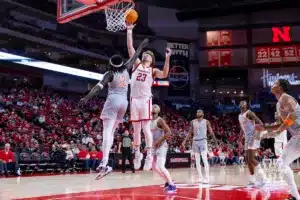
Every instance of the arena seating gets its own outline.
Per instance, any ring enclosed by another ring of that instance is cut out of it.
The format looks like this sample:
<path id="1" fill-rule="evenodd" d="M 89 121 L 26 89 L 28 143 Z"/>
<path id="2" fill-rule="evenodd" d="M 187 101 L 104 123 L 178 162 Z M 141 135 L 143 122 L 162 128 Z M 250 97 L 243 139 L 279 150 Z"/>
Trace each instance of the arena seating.
<path id="1" fill-rule="evenodd" d="M 98 98 L 94 98 L 85 105 L 79 104 L 79 100 L 72 100 L 65 98 L 54 91 L 37 89 L 21 86 L 0 94 L 0 145 L 2 146 L 6 143 L 10 143 L 15 153 L 15 158 L 18 162 L 23 172 L 51 171 L 59 171 L 65 169 L 69 161 L 65 159 L 65 150 L 68 145 L 74 154 L 74 165 L 69 167 L 76 170 L 90 170 L 90 157 L 89 152 L 96 149 L 101 152 L 102 132 L 102 124 L 99 118 L 100 113 L 104 103 L 104 99 Z M 236 116 L 224 115 L 214 116 L 208 113 L 208 118 L 211 122 L 213 128 L 217 138 L 221 141 L 219 147 L 210 142 L 210 150 L 212 154 L 208 155 L 212 161 L 211 164 L 240 164 L 239 160 L 243 157 L 243 150 L 238 146 L 237 142 L 240 130 Z M 169 153 L 179 153 L 181 143 L 188 133 L 189 127 L 189 121 L 173 110 L 167 108 L 163 113 L 163 117 L 167 120 L 171 128 L 173 135 L 169 141 L 170 147 Z M 118 153 L 118 143 L 124 130 L 128 127 L 131 133 L 134 131 L 128 125 L 128 113 L 123 122 L 116 131 L 114 144 L 111 153 Z M 185 152 L 189 152 L 192 144 L 188 144 Z M 101 160 L 101 154 L 93 158 L 96 160 Z M 225 161 L 219 162 L 221 157 L 225 157 Z M 260 153 L 266 158 L 269 154 Z M 146 146 L 143 138 L 142 148 Z"/>

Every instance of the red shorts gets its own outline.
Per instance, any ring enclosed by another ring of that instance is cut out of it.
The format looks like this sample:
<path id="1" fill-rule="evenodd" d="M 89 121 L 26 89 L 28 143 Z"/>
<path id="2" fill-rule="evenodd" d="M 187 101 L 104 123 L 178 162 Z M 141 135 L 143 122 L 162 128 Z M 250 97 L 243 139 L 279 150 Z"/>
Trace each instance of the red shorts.
<path id="1" fill-rule="evenodd" d="M 152 118 L 152 98 L 137 98 L 131 97 L 130 102 L 130 121 L 133 122 L 137 122 L 147 120 L 151 120 Z"/>

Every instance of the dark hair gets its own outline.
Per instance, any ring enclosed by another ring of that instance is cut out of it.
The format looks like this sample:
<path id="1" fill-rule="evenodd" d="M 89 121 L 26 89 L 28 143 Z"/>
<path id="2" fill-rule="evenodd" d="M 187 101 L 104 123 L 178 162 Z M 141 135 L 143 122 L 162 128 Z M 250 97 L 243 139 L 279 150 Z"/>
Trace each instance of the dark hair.
<path id="1" fill-rule="evenodd" d="M 113 63 L 115 65 L 119 65 L 125 62 L 124 61 L 124 60 L 122 56 L 117 54 L 115 55 L 113 55 L 109 60 L 108 66 L 108 70 L 113 72 L 114 73 L 118 73 L 123 72 L 126 68 L 126 66 L 124 64 L 120 67 L 115 67 L 112 65 L 110 64 Z"/>
<path id="2" fill-rule="evenodd" d="M 284 79 L 278 79 L 279 84 L 282 89 L 284 92 L 288 92 L 289 91 L 290 85 L 289 81 L 288 81 Z"/>

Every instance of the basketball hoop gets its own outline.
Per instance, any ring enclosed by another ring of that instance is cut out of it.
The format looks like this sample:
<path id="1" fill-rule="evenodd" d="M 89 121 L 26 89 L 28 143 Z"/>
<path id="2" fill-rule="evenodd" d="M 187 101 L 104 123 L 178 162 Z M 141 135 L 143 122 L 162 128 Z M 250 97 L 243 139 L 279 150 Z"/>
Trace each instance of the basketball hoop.
<path id="1" fill-rule="evenodd" d="M 126 28 L 126 16 L 131 9 L 134 8 L 135 4 L 130 0 L 119 0 L 119 2 L 117 2 L 111 5 L 108 5 L 105 10 L 106 19 L 107 25 L 106 29 L 109 31 L 115 32 L 125 30 Z"/>

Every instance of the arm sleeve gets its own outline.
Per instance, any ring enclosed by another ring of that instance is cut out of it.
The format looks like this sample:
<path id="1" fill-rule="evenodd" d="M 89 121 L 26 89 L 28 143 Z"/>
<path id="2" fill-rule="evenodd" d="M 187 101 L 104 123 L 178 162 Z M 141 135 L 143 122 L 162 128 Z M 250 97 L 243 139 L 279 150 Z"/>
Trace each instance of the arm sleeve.
<path id="1" fill-rule="evenodd" d="M 112 73 L 114 72 L 109 71 L 105 73 L 102 80 L 96 85 L 98 85 L 102 88 L 101 89 L 106 86 L 109 85 L 107 84 L 113 81 L 114 74 Z"/>
<path id="2" fill-rule="evenodd" d="M 132 69 L 133 65 L 140 55 L 143 49 L 144 48 L 148 45 L 149 41 L 149 39 L 147 38 L 143 40 L 143 41 L 138 48 L 132 57 L 124 64 L 128 70 L 129 72 Z"/>

